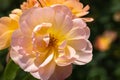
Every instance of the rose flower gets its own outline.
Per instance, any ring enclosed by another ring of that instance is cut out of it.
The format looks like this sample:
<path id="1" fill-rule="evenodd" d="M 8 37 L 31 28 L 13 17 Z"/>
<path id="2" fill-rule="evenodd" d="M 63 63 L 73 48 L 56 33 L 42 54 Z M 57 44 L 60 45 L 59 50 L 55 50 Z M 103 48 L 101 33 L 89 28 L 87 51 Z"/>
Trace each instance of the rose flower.
<path id="1" fill-rule="evenodd" d="M 72 70 L 72 64 L 83 65 L 91 61 L 92 57 L 92 46 L 89 40 L 88 40 L 90 33 L 90 31 L 85 22 L 80 18 L 72 18 L 72 14 L 70 10 L 66 7 L 61 5 L 55 5 L 51 7 L 38 8 L 40 7 L 35 7 L 28 10 L 24 13 L 22 15 L 20 18 L 19 25 L 20 23 L 20 28 L 13 33 L 12 38 L 10 56 L 15 63 L 17 63 L 24 71 L 29 72 L 36 78 L 43 80 L 63 80 L 69 76 L 71 74 Z"/>

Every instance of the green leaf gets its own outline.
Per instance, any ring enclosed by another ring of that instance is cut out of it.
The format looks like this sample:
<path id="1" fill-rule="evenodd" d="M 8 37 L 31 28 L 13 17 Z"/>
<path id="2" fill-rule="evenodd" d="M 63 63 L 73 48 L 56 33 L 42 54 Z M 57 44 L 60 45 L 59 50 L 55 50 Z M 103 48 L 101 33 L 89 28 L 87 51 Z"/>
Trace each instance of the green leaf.
<path id="1" fill-rule="evenodd" d="M 11 60 L 10 60 L 5 69 L 4 74 L 4 80 L 14 80 L 16 76 L 16 74 L 19 69 L 18 65 L 17 65 Z"/>

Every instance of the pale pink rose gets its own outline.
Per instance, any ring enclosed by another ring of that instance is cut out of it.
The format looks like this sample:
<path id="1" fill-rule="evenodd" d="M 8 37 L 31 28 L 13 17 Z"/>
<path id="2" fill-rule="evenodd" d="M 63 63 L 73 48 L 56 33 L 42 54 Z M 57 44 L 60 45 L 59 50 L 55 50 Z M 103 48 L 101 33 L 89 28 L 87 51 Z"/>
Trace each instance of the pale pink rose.
<path id="1" fill-rule="evenodd" d="M 16 30 L 13 34 L 12 38 L 10 55 L 12 59 L 16 63 L 25 71 L 29 72 L 36 78 L 43 80 L 63 80 L 69 76 L 71 76 L 70 75 L 72 71 L 72 64 L 83 65 L 91 61 L 92 57 L 92 46 L 88 39 L 90 34 L 90 31 L 86 24 L 81 18 L 77 18 L 73 19 L 72 14 L 67 7 L 59 5 L 56 5 L 56 6 L 40 8 L 35 8 L 35 7 L 28 10 L 24 13 L 23 14 L 20 19 L 20 29 Z"/>

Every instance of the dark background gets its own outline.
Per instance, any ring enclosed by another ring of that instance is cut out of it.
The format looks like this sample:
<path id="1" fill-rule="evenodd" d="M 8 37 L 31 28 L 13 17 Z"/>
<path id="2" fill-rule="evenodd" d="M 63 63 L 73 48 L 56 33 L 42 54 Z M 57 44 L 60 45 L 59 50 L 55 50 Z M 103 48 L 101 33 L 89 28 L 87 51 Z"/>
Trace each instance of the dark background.
<path id="1" fill-rule="evenodd" d="M 91 8 L 90 7 L 90 12 L 88 16 L 92 17 L 96 20 L 92 21 L 94 22 L 88 23 L 89 28 L 91 29 L 91 33 L 90 38 L 89 38 L 93 45 L 95 42 L 95 38 L 103 33 L 104 31 L 109 30 L 114 30 L 117 34 L 117 39 L 113 42 L 111 44 L 111 48 L 110 46 L 109 50 L 103 51 L 97 50 L 97 49 L 93 47 L 94 48 L 93 53 L 93 59 L 90 63 L 81 66 L 73 65 L 73 72 L 70 77 L 69 77 L 65 80 L 120 80 L 120 4 L 120 0 L 79 0 L 85 5 L 89 4 Z M 4 77 L 9 77 L 5 79 L 8 80 L 36 80 L 38 79 L 34 79 L 30 74 L 23 71 L 16 65 L 11 61 L 8 63 L 9 65 L 7 65 L 6 60 L 6 56 L 8 52 L 8 48 L 4 50 L 0 51 L 0 80 L 5 80 Z M 25 0 L 0 0 L 0 17 L 4 16 L 8 16 L 12 9 L 13 10 L 15 8 L 19 8 L 20 6 L 20 4 Z M 119 19 L 119 20 L 115 20 L 114 16 L 117 12 L 118 13 L 117 15 Z M 10 69 L 9 67 L 10 66 Z M 4 75 L 5 74 L 7 75 Z"/>

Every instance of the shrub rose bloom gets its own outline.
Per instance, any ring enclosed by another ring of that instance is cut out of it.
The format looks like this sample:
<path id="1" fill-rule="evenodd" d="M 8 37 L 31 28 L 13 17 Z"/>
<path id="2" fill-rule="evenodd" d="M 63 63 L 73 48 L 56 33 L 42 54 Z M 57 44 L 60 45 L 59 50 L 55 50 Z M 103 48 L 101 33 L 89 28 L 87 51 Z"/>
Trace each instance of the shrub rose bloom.
<path id="1" fill-rule="evenodd" d="M 42 80 L 63 80 L 69 76 L 71 74 L 72 70 L 71 64 L 73 63 L 79 65 L 83 65 L 91 61 L 92 57 L 92 46 L 88 39 L 90 34 L 90 31 L 85 22 L 79 18 L 72 19 L 72 14 L 67 7 L 59 5 L 56 5 L 56 6 L 41 8 L 35 8 L 35 7 L 28 10 L 22 15 L 19 22 L 20 26 L 20 29 L 16 30 L 13 34 L 12 38 L 10 55 L 13 61 L 14 61 L 25 71 L 29 72 L 35 77 Z"/>

